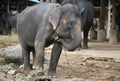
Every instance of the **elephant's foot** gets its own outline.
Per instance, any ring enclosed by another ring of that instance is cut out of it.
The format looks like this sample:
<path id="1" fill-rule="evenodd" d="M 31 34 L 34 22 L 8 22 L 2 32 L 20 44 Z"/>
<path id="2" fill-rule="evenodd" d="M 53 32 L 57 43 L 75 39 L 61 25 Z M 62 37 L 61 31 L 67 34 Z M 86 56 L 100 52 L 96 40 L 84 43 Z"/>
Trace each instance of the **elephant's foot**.
<path id="1" fill-rule="evenodd" d="M 56 78 L 56 72 L 54 71 L 48 71 L 48 76 L 52 78 Z"/>
<path id="2" fill-rule="evenodd" d="M 34 64 L 32 68 L 38 70 L 43 70 L 44 69 L 43 65 L 40 65 Z"/>
<path id="3" fill-rule="evenodd" d="M 87 49 L 89 47 L 85 45 L 84 46 L 83 44 L 82 49 Z"/>

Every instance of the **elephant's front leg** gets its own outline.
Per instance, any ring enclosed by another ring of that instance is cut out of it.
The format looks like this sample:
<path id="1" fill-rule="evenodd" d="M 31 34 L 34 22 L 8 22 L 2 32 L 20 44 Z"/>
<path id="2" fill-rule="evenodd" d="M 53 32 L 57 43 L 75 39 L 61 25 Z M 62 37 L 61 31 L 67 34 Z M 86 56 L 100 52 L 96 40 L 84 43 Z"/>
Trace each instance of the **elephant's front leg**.
<path id="1" fill-rule="evenodd" d="M 35 61 L 33 65 L 33 69 L 39 69 L 43 70 L 44 68 L 44 42 L 42 42 L 36 41 L 35 44 L 35 50 L 36 54 Z"/>
<path id="2" fill-rule="evenodd" d="M 62 44 L 57 42 L 55 43 L 54 44 L 52 51 L 50 63 L 48 73 L 49 76 L 54 77 L 52 76 L 56 75 L 56 69 L 59 59 L 59 58 L 61 54 L 62 48 Z"/>

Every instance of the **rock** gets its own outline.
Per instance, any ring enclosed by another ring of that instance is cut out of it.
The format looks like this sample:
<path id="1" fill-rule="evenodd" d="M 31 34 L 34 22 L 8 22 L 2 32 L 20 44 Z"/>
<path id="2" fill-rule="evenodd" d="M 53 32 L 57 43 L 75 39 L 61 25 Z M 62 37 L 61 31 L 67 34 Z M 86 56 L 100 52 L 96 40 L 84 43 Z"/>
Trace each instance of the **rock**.
<path id="1" fill-rule="evenodd" d="M 12 63 L 8 64 L 12 67 L 17 69 L 19 66 L 18 65 L 14 63 Z"/>
<path id="2" fill-rule="evenodd" d="M 6 77 L 1 77 L 0 75 L 0 81 L 9 81 L 11 80 L 4 78 Z"/>
<path id="3" fill-rule="evenodd" d="M 43 76 L 44 75 L 44 71 L 38 70 L 32 70 L 29 74 L 28 76 L 34 77 L 39 76 Z"/>
<path id="4" fill-rule="evenodd" d="M 59 78 L 55 78 L 54 80 L 54 78 L 50 81 L 92 81 L 90 80 L 86 80 L 82 78 L 75 78 L 69 79 Z"/>
<path id="5" fill-rule="evenodd" d="M 116 76 L 116 77 L 113 76 L 111 81 L 120 81 L 120 76 Z"/>
<path id="6" fill-rule="evenodd" d="M 25 67 L 23 66 L 25 65 L 20 65 L 19 67 L 20 69 Z"/>
<path id="7" fill-rule="evenodd" d="M 8 74 L 6 73 L 10 70 L 9 69 L 5 68 L 0 68 L 0 71 L 6 74 Z"/>
<path id="8" fill-rule="evenodd" d="M 51 78 L 41 77 L 35 77 L 29 80 L 30 81 L 51 81 Z"/>
<path id="9" fill-rule="evenodd" d="M 0 65 L 5 64 L 5 58 L 1 57 L 0 58 Z"/>
<path id="10" fill-rule="evenodd" d="M 0 49 L 0 54 L 5 56 L 8 57 L 15 58 L 22 59 L 22 50 L 20 45 L 16 45 L 18 46 L 8 46 L 10 47 Z"/>
<path id="11" fill-rule="evenodd" d="M 7 81 L 14 81 L 14 79 L 13 75 L 11 75 L 7 74 L 6 77 L 6 78 L 10 80 Z"/>
<path id="12" fill-rule="evenodd" d="M 22 57 L 22 50 L 20 45 L 16 45 L 18 46 L 8 46 L 10 47 L 0 49 L 0 55 L 5 58 L 5 62 L 7 63 L 11 63 L 11 62 L 15 63 L 20 64 L 23 62 Z"/>
<path id="13" fill-rule="evenodd" d="M 6 74 L 4 72 L 0 72 L 0 77 L 6 77 Z"/>
<path id="14" fill-rule="evenodd" d="M 9 70 L 7 74 L 13 75 L 16 74 L 16 70 L 10 70 L 10 72 Z"/>
<path id="15" fill-rule="evenodd" d="M 26 77 L 25 74 L 19 73 L 17 73 L 15 77 L 15 81 L 25 81 L 27 80 L 23 77 Z"/>
<path id="16" fill-rule="evenodd" d="M 19 79 L 14 80 L 17 81 L 24 81 L 26 80 Z"/>

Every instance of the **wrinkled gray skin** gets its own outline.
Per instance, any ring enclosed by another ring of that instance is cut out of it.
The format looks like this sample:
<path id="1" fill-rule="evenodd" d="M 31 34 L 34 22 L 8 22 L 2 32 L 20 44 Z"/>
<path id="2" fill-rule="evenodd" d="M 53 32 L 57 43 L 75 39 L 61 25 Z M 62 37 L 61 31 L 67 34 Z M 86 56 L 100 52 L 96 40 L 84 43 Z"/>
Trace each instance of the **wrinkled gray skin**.
<path id="1" fill-rule="evenodd" d="M 11 28 L 16 28 L 17 20 L 17 19 L 19 15 L 20 14 L 14 14 L 16 15 L 12 15 L 10 18 L 9 25 L 13 27 Z"/>
<path id="2" fill-rule="evenodd" d="M 6 32 L 9 34 L 11 34 L 13 28 L 16 28 L 17 20 L 19 14 L 11 15 L 13 14 L 10 15 L 6 13 L 7 14 L 3 14 L 2 17 L 3 21 L 4 20 Z"/>
<path id="3" fill-rule="evenodd" d="M 83 47 L 81 48 L 88 48 L 88 34 L 93 21 L 94 12 L 93 9 L 93 5 L 87 0 L 64 0 L 60 3 L 63 5 L 70 3 L 70 4 L 77 5 L 76 7 L 78 8 L 78 13 L 81 19 L 82 25 L 81 27 L 80 25 L 82 32 L 83 30 Z M 83 11 L 82 15 L 81 17 L 81 12 L 80 12 L 83 8 L 84 9 L 84 13 Z"/>
<path id="4" fill-rule="evenodd" d="M 11 16 L 9 21 L 8 22 L 8 27 L 11 27 L 11 32 L 16 33 L 16 31 L 17 19 L 19 15 L 18 13 L 16 14 Z"/>
<path id="5" fill-rule="evenodd" d="M 5 30 L 3 30 L 5 34 L 11 34 L 11 31 L 12 27 L 8 25 L 10 23 L 8 21 L 10 18 L 8 13 L 4 13 L 3 15 L 2 13 L 2 19 L 4 26 L 3 24 L 3 29 Z"/>
<path id="6" fill-rule="evenodd" d="M 53 43 L 53 47 L 52 50 L 50 63 L 48 73 L 51 76 L 55 75 L 58 62 L 62 49 L 63 45 L 67 50 L 71 51 L 75 50 L 80 44 L 81 38 L 80 30 L 81 32 L 81 30 L 79 26 L 81 25 L 80 20 L 77 15 L 73 5 L 69 4 L 62 6 L 60 4 L 54 3 L 42 3 L 31 7 L 29 7 L 22 12 L 20 14 L 18 18 L 17 27 L 19 39 L 22 47 L 22 53 L 24 57 L 24 69 L 25 71 L 29 71 L 31 70 L 30 63 L 30 52 L 33 52 L 33 64 L 32 68 L 35 69 L 44 69 L 44 52 L 45 48 Z M 69 43 L 66 41 L 64 40 L 70 40 Z M 81 12 L 82 14 L 82 11 Z"/>

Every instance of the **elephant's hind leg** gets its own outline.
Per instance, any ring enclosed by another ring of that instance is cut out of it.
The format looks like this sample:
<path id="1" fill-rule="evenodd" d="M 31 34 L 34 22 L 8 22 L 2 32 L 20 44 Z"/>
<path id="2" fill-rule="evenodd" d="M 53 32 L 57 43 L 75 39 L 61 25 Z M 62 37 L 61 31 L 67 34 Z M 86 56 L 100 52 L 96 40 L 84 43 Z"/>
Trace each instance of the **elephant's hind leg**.
<path id="1" fill-rule="evenodd" d="M 88 32 L 90 32 L 86 30 L 84 31 L 83 32 L 83 36 L 84 34 L 83 39 L 83 44 L 82 48 L 85 49 L 89 48 L 88 47 Z"/>
<path id="2" fill-rule="evenodd" d="M 32 68 L 30 64 L 30 52 L 29 48 L 22 48 L 22 54 L 24 58 L 24 70 L 27 72 L 31 71 Z"/>

